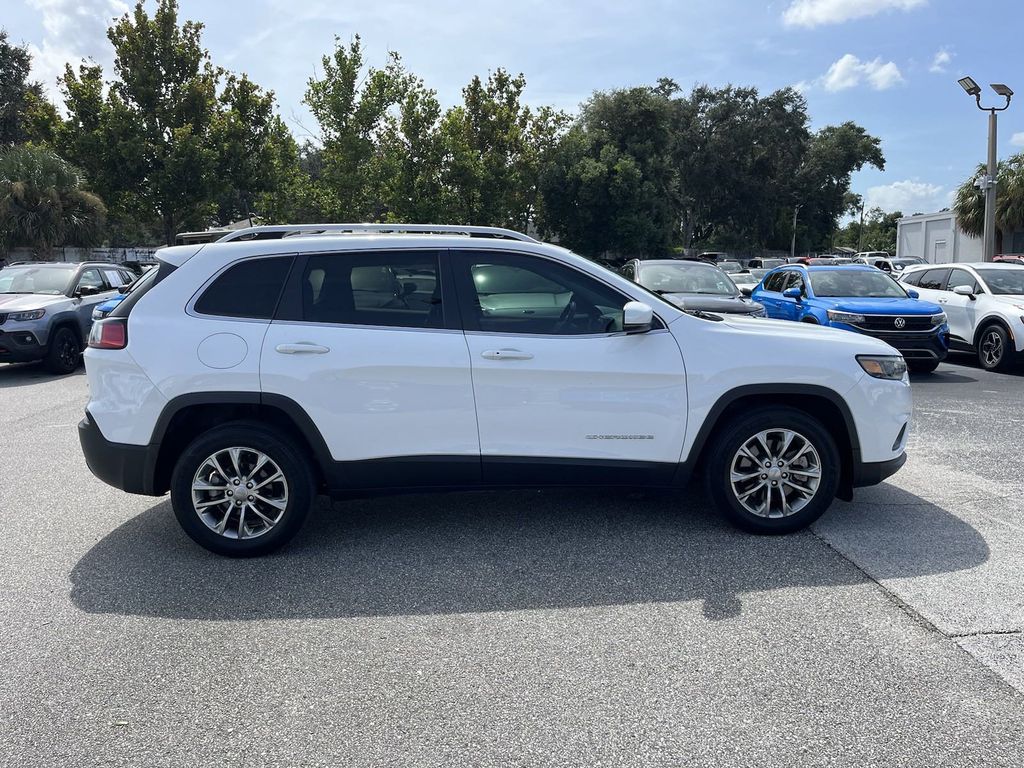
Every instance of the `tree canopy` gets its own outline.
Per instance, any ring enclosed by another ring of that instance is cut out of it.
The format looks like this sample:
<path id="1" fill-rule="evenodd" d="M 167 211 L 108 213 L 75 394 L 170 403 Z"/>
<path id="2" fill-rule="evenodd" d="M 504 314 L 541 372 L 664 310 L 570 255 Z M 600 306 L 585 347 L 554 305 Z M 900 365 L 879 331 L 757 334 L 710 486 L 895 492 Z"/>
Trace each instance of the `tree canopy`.
<path id="1" fill-rule="evenodd" d="M 788 248 L 795 217 L 801 250 L 819 247 L 833 239 L 848 204 L 851 175 L 865 166 L 885 167 L 878 140 L 852 121 L 811 131 L 805 98 L 789 87 L 765 95 L 750 87 L 698 85 L 686 93 L 669 77 L 650 85 L 596 92 L 573 114 L 530 103 L 526 77 L 502 68 L 470 78 L 456 104 L 443 107 L 435 91 L 407 68 L 398 52 L 388 52 L 381 66 L 369 65 L 360 36 L 337 41 L 306 85 L 305 101 L 316 122 L 315 138 L 299 145 L 279 113 L 274 96 L 244 74 L 217 67 L 202 42 L 203 24 L 181 19 L 177 0 L 158 0 L 154 8 L 140 1 L 108 29 L 115 61 L 109 73 L 93 62 L 69 63 L 60 81 L 66 118 L 45 99 L 40 84 L 29 82 L 30 54 L 0 36 L 0 142 L 47 146 L 76 167 L 108 209 L 103 237 L 111 244 L 171 243 L 182 229 L 204 229 L 251 216 L 266 222 L 391 221 L 481 224 L 535 230 L 589 256 L 608 258 L 660 255 L 683 248 Z"/>

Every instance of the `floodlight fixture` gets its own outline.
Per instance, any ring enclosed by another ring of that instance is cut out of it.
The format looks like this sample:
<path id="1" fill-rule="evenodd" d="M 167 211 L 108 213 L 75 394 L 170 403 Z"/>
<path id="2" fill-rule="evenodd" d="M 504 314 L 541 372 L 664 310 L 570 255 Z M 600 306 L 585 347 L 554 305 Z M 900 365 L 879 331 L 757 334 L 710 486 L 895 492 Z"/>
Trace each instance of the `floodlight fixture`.
<path id="1" fill-rule="evenodd" d="M 981 89 L 977 82 L 971 77 L 967 76 L 957 81 L 961 86 L 970 96 L 979 96 L 981 92 Z"/>

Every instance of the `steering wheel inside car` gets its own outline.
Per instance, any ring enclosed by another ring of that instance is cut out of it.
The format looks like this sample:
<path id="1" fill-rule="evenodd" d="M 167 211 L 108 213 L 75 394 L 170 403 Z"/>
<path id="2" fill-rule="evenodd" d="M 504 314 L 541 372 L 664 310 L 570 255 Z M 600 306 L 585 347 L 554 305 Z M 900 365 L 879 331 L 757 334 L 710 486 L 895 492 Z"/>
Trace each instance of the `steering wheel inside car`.
<path id="1" fill-rule="evenodd" d="M 555 333 L 560 333 L 569 326 L 575 316 L 577 309 L 577 299 L 574 292 L 570 298 L 555 324 L 553 329 Z"/>

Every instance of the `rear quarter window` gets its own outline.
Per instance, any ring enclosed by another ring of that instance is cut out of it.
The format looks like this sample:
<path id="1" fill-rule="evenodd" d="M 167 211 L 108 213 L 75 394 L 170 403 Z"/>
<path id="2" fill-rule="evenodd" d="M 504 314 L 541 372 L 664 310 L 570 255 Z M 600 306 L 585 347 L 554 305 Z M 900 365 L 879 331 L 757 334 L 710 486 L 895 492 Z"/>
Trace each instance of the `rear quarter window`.
<path id="1" fill-rule="evenodd" d="M 269 320 L 273 317 L 293 261 L 292 255 L 250 259 L 231 266 L 209 284 L 194 304 L 194 309 L 198 314 L 265 320 Z"/>

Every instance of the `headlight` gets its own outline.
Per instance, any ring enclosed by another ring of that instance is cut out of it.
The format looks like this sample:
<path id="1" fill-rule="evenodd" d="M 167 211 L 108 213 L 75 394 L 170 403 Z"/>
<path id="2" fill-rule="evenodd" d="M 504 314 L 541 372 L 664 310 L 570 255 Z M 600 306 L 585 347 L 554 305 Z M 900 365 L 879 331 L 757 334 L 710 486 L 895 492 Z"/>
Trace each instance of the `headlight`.
<path id="1" fill-rule="evenodd" d="M 947 321 L 947 317 L 945 313 L 941 313 L 932 316 L 932 326 L 939 326 L 945 324 Z"/>
<path id="2" fill-rule="evenodd" d="M 41 319 L 45 314 L 45 309 L 34 310 L 21 312 L 13 312 L 8 315 L 8 320 L 17 322 L 24 321 L 29 321 Z"/>
<path id="3" fill-rule="evenodd" d="M 896 380 L 901 380 L 907 372 L 907 366 L 903 356 L 875 355 L 858 355 L 857 360 L 864 371 L 874 378 Z"/>
<path id="4" fill-rule="evenodd" d="M 828 310 L 827 314 L 830 321 L 838 322 L 848 324 L 854 324 L 863 323 L 865 319 L 864 315 L 855 313 L 846 312 L 835 310 Z"/>

